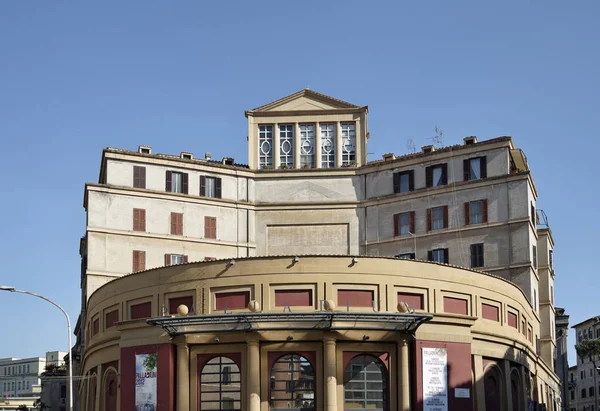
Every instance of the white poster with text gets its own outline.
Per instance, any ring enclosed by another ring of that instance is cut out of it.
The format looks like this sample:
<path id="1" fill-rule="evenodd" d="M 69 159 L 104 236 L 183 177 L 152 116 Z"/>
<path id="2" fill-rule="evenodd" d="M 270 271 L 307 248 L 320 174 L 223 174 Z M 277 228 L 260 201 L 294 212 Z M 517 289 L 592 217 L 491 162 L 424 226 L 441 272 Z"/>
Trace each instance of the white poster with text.
<path id="1" fill-rule="evenodd" d="M 136 356 L 136 386 L 135 397 L 136 411 L 155 411 L 157 404 L 157 354 L 140 354 Z"/>
<path id="2" fill-rule="evenodd" d="M 448 411 L 447 362 L 447 350 L 444 348 L 422 348 L 423 393 L 423 411 Z"/>

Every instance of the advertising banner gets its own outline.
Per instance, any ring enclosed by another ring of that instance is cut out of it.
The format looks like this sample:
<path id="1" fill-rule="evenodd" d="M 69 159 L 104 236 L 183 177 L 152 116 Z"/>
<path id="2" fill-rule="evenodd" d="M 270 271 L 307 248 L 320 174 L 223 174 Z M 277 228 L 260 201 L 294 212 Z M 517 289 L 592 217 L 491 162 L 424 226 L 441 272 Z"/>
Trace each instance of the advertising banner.
<path id="1" fill-rule="evenodd" d="M 448 398 L 447 375 L 447 350 L 444 348 L 422 348 L 423 391 L 423 411 L 448 411 Z"/>
<path id="2" fill-rule="evenodd" d="M 142 354 L 136 355 L 136 386 L 135 397 L 136 411 L 156 411 L 157 401 L 157 354 Z"/>

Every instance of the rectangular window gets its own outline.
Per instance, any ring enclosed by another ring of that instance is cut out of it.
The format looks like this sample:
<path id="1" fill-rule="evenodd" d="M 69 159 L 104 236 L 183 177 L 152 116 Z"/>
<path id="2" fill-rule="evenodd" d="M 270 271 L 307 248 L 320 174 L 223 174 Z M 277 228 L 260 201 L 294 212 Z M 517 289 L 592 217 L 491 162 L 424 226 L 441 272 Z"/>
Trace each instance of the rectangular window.
<path id="1" fill-rule="evenodd" d="M 217 237 L 217 224 L 216 217 L 212 217 L 206 216 L 204 218 L 204 237 L 208 239 L 216 239 Z"/>
<path id="2" fill-rule="evenodd" d="M 212 177 L 204 176 L 200 176 L 200 196 L 204 197 L 217 198 L 221 198 L 221 178 Z"/>
<path id="3" fill-rule="evenodd" d="M 449 227 L 448 226 L 448 206 L 442 206 L 438 207 L 427 209 L 427 231 L 437 230 Z"/>
<path id="4" fill-rule="evenodd" d="M 371 290 L 338 290 L 337 294 L 338 306 L 343 307 L 349 306 L 350 307 L 373 307 L 374 292 Z"/>
<path id="5" fill-rule="evenodd" d="M 308 307 L 313 306 L 312 290 L 309 289 L 305 290 L 298 290 L 293 289 L 289 290 L 275 290 L 275 307 L 283 307 L 287 306 L 294 307 L 301 307 L 299 306 Z"/>
<path id="6" fill-rule="evenodd" d="M 513 328 L 518 329 L 518 325 L 517 314 L 514 313 L 509 311 L 507 314 L 507 322 L 509 326 Z"/>
<path id="7" fill-rule="evenodd" d="M 273 125 L 259 125 L 259 148 L 258 146 L 259 153 L 259 169 L 273 169 Z"/>
<path id="8" fill-rule="evenodd" d="M 183 234 L 183 214 L 181 213 L 176 213 L 172 212 L 170 218 L 170 234 L 173 235 L 177 235 L 182 236 Z"/>
<path id="9" fill-rule="evenodd" d="M 406 213 L 394 214 L 394 236 L 405 235 L 410 233 L 414 234 L 414 212 L 404 212 Z"/>
<path id="10" fill-rule="evenodd" d="M 438 248 L 440 249 L 429 250 L 428 253 L 428 260 L 431 261 L 448 264 L 449 262 L 449 253 L 447 248 Z"/>
<path id="11" fill-rule="evenodd" d="M 531 210 L 531 220 L 534 227 L 536 227 L 536 225 L 537 219 L 535 206 L 532 201 L 530 206 Z"/>
<path id="12" fill-rule="evenodd" d="M 167 170 L 166 173 L 166 191 L 168 192 L 188 194 L 188 174 L 184 173 Z"/>
<path id="13" fill-rule="evenodd" d="M 581 398 L 586 398 L 586 390 L 585 388 L 581 390 Z"/>
<path id="14" fill-rule="evenodd" d="M 279 146 L 280 164 L 281 168 L 294 168 L 294 125 L 280 125 L 279 128 L 280 148 Z"/>
<path id="15" fill-rule="evenodd" d="M 537 248 L 534 244 L 534 246 L 532 246 L 532 252 L 533 266 L 536 270 L 537 268 Z"/>
<path id="16" fill-rule="evenodd" d="M 427 188 L 447 185 L 447 164 L 440 164 L 442 165 L 437 165 L 426 167 L 426 184 Z"/>
<path id="17" fill-rule="evenodd" d="M 315 168 L 315 126 L 312 124 L 300 124 L 300 164 L 302 168 Z"/>
<path id="18" fill-rule="evenodd" d="M 133 169 L 133 186 L 134 188 L 138 188 L 145 189 L 146 187 L 146 168 L 144 167 L 138 166 L 134 166 Z"/>
<path id="19" fill-rule="evenodd" d="M 399 254 L 395 255 L 396 258 L 405 259 L 410 259 L 414 260 L 415 258 L 415 253 L 401 253 L 403 254 Z"/>
<path id="20" fill-rule="evenodd" d="M 397 294 L 397 303 L 403 302 L 407 303 L 410 308 L 416 310 L 424 310 L 424 294 L 411 293 L 399 292 Z"/>
<path id="21" fill-rule="evenodd" d="M 463 160 L 463 171 L 464 181 L 475 180 L 482 179 L 487 177 L 487 161 L 485 156 L 468 159 Z"/>
<path id="22" fill-rule="evenodd" d="M 168 300 L 169 314 L 177 314 L 177 308 L 181 305 L 187 306 L 190 314 L 194 314 L 193 300 L 193 296 L 184 296 L 180 297 L 169 298 Z"/>
<path id="23" fill-rule="evenodd" d="M 218 310 L 245 309 L 247 308 L 250 301 L 250 291 L 240 291 L 238 292 L 229 292 L 219 293 L 215 294 L 215 309 Z"/>
<path id="24" fill-rule="evenodd" d="M 479 243 L 477 244 L 473 244 L 470 246 L 471 264 L 471 268 L 476 268 L 485 266 L 484 265 L 484 245 L 483 243 Z"/>
<path id="25" fill-rule="evenodd" d="M 341 130 L 342 144 L 342 165 L 347 166 L 351 165 L 356 162 L 356 136 L 355 123 L 340 123 Z"/>
<path id="26" fill-rule="evenodd" d="M 482 303 L 482 317 L 489 320 L 499 322 L 499 308 L 498 306 Z"/>
<path id="27" fill-rule="evenodd" d="M 119 314 L 118 310 L 114 310 L 105 314 L 105 329 L 111 328 L 112 327 L 116 325 L 116 324 L 119 320 Z"/>
<path id="28" fill-rule="evenodd" d="M 477 201 L 468 202 L 464 204 L 465 220 L 465 225 L 487 223 L 488 221 L 488 207 L 487 200 L 479 200 Z"/>
<path id="29" fill-rule="evenodd" d="M 132 260 L 132 271 L 133 273 L 146 270 L 145 269 L 145 251 L 135 250 L 133 251 Z"/>
<path id="30" fill-rule="evenodd" d="M 146 210 L 144 209 L 140 209 L 134 208 L 133 211 L 133 231 L 137 231 L 144 232 L 146 231 Z"/>
<path id="31" fill-rule="evenodd" d="M 393 174 L 393 193 L 401 193 L 414 191 L 414 170 L 408 170 L 410 171 L 397 172 Z"/>
<path id="32" fill-rule="evenodd" d="M 99 318 L 97 318 L 93 320 L 92 325 L 92 334 L 93 336 L 99 333 Z"/>
<path id="33" fill-rule="evenodd" d="M 147 318 L 151 317 L 151 303 L 150 301 L 142 303 L 133 305 L 130 306 L 130 319 L 134 319 Z"/>
<path id="34" fill-rule="evenodd" d="M 321 168 L 333 168 L 336 166 L 335 161 L 335 152 L 336 130 L 336 124 L 332 123 L 326 124 L 320 124 L 321 150 Z"/>
<path id="35" fill-rule="evenodd" d="M 177 254 L 165 254 L 165 265 L 175 265 L 182 264 L 186 262 L 186 256 Z"/>
<path id="36" fill-rule="evenodd" d="M 444 308 L 444 312 L 464 315 L 468 315 L 468 301 L 464 299 L 449 297 L 444 297 L 443 300 Z"/>

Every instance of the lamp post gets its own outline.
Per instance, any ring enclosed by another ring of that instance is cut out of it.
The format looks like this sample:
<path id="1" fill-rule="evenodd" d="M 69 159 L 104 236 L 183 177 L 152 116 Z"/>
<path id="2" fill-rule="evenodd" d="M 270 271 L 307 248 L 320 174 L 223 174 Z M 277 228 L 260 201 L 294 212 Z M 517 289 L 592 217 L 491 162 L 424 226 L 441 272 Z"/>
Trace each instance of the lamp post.
<path id="1" fill-rule="evenodd" d="M 26 294 L 39 298 L 48 302 L 58 308 L 65 316 L 67 320 L 68 332 L 69 363 L 69 375 L 68 379 L 69 391 L 69 411 L 73 411 L 73 386 L 72 367 L 73 361 L 72 354 L 71 325 L 70 318 L 65 310 L 60 306 L 58 304 L 47 298 L 38 294 L 22 290 L 19 290 L 13 287 L 9 286 L 0 286 L 0 291 L 5 291 Z"/>

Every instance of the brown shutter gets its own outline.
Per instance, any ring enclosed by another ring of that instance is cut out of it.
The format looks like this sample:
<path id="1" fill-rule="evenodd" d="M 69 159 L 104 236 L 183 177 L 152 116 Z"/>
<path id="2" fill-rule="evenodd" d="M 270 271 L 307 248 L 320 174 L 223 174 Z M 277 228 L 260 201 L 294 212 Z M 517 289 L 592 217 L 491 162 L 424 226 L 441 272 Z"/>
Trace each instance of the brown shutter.
<path id="1" fill-rule="evenodd" d="M 174 235 L 183 235 L 183 214 L 181 213 L 171 213 L 171 234 Z"/>
<path id="2" fill-rule="evenodd" d="M 483 223 L 487 223 L 488 221 L 488 203 L 487 199 L 485 199 L 481 201 L 482 205 L 482 221 Z"/>
<path id="3" fill-rule="evenodd" d="M 212 220 L 212 238 L 215 239 L 217 238 L 217 222 L 216 217 L 213 217 Z"/>
<path id="4" fill-rule="evenodd" d="M 463 177 L 464 181 L 469 181 L 470 179 L 470 161 L 469 159 L 465 159 L 464 161 L 463 159 Z"/>
<path id="5" fill-rule="evenodd" d="M 131 272 L 137 272 L 145 270 L 145 251 L 141 251 L 135 250 L 133 252 L 133 271 Z"/>
<path id="6" fill-rule="evenodd" d="M 138 266 L 139 262 L 138 251 L 135 251 L 135 249 L 132 253 L 132 273 L 138 272 L 139 270 Z"/>
<path id="7" fill-rule="evenodd" d="M 429 250 L 427 251 L 428 255 L 428 261 L 433 261 L 433 251 L 431 250 Z"/>
<path id="8" fill-rule="evenodd" d="M 409 173 L 409 191 L 414 191 L 414 170 L 410 170 Z"/>
<path id="9" fill-rule="evenodd" d="M 204 176 L 200 176 L 200 188 L 199 195 L 202 196 L 206 196 L 206 177 Z"/>
<path id="10" fill-rule="evenodd" d="M 145 167 L 138 166 L 134 166 L 133 170 L 133 187 L 136 188 L 146 188 L 145 185 L 145 178 L 146 174 L 145 171 L 146 171 Z"/>
<path id="11" fill-rule="evenodd" d="M 393 224 L 394 236 L 398 236 L 399 234 L 399 214 L 394 214 L 393 217 Z"/>
<path id="12" fill-rule="evenodd" d="M 409 228 L 411 233 L 414 235 L 415 233 L 415 212 L 413 211 L 411 211 L 409 217 L 410 224 Z"/>
<path id="13" fill-rule="evenodd" d="M 487 161 L 486 156 L 484 156 L 480 158 L 480 168 L 481 178 L 487 178 Z"/>
<path id="14" fill-rule="evenodd" d="M 448 206 L 443 206 L 443 222 L 444 228 L 448 228 L 449 218 L 448 210 Z"/>
<path id="15" fill-rule="evenodd" d="M 204 261 L 214 261 L 217 259 L 214 257 L 204 257 Z"/>
<path id="16" fill-rule="evenodd" d="M 464 217 L 465 225 L 469 225 L 470 223 L 470 204 L 471 203 L 468 202 L 464 203 Z"/>
<path id="17" fill-rule="evenodd" d="M 166 173 L 166 190 L 167 192 L 171 192 L 172 188 L 172 171 L 167 170 Z"/>
<path id="18" fill-rule="evenodd" d="M 183 255 L 183 261 L 184 265 L 186 263 L 188 263 L 188 257 L 187 255 Z"/>
<path id="19" fill-rule="evenodd" d="M 444 250 L 444 262 L 445 264 L 449 264 L 449 249 L 447 248 L 445 249 Z"/>
<path id="20" fill-rule="evenodd" d="M 430 208 L 428 208 L 427 211 L 427 231 L 431 231 L 432 227 L 432 213 Z"/>
<path id="21" fill-rule="evenodd" d="M 177 219 L 176 214 L 178 213 L 174 213 L 172 212 L 170 216 L 170 234 L 172 235 L 176 235 L 177 229 Z"/>
<path id="22" fill-rule="evenodd" d="M 442 185 L 447 185 L 448 183 L 447 168 L 447 164 L 443 164 L 441 165 L 442 169 Z"/>
<path id="23" fill-rule="evenodd" d="M 145 209 L 133 209 L 133 231 L 146 231 Z"/>
<path id="24" fill-rule="evenodd" d="M 399 172 L 395 172 L 394 174 L 393 172 L 393 193 L 400 193 L 400 174 Z"/>
<path id="25" fill-rule="evenodd" d="M 188 194 L 188 174 L 186 173 L 182 173 L 182 191 L 184 194 Z"/>
<path id="26" fill-rule="evenodd" d="M 216 198 L 220 198 L 222 197 L 221 190 L 221 178 L 215 178 L 215 196 Z"/>
<path id="27" fill-rule="evenodd" d="M 426 187 L 431 187 L 433 186 L 433 182 L 432 167 L 430 166 L 431 167 L 426 167 Z"/>
<path id="28" fill-rule="evenodd" d="M 164 257 L 164 264 L 165 266 L 169 266 L 171 261 L 171 255 L 169 254 L 165 254 Z"/>

